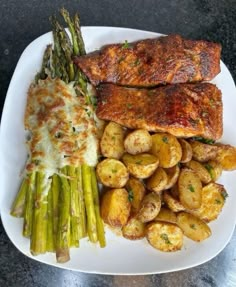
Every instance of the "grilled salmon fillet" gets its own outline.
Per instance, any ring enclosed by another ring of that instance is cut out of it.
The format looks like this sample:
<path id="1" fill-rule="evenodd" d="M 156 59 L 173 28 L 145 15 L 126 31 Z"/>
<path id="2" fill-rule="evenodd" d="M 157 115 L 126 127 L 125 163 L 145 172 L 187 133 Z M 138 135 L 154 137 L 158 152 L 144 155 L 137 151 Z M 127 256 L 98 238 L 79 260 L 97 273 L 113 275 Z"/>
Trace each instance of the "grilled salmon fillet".
<path id="1" fill-rule="evenodd" d="M 200 136 L 206 138 L 217 140 L 222 136 L 222 104 L 221 91 L 214 85 L 210 83 L 198 83 L 194 84 L 178 84 L 163 86 L 152 89 L 144 89 L 130 88 L 119 86 L 112 84 L 101 84 L 97 90 L 98 96 L 98 103 L 96 113 L 99 118 L 105 120 L 112 121 L 132 129 L 143 128 L 154 133 L 160 131 L 169 133 L 179 137 L 185 137 Z"/>
<path id="2" fill-rule="evenodd" d="M 208 81 L 214 78 L 220 71 L 220 64 L 221 46 L 220 44 L 199 40 L 200 41 L 187 40 L 178 35 L 170 35 L 152 39 L 147 39 L 131 43 L 117 44 L 113 44 L 105 46 L 100 50 L 81 57 L 75 58 L 75 62 L 88 78 L 92 84 L 96 86 L 102 82 L 119 84 L 120 85 L 142 87 L 149 87 L 167 83 L 168 84 L 192 82 L 196 82 L 204 80 Z"/>

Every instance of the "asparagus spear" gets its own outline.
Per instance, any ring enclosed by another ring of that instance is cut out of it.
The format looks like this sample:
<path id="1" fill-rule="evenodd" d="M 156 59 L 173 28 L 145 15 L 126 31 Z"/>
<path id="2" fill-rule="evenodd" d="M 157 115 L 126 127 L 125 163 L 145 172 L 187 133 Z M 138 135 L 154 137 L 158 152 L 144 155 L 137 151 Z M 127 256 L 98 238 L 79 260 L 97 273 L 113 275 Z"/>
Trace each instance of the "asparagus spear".
<path id="1" fill-rule="evenodd" d="M 91 177 L 91 171 L 90 167 L 84 164 L 82 166 L 82 173 L 83 189 L 84 193 L 85 205 L 87 217 L 87 230 L 90 242 L 96 243 L 97 241 L 97 233 L 96 220 L 96 216 L 94 207 L 93 196 L 92 186 Z"/>
<path id="2" fill-rule="evenodd" d="M 33 208 L 34 202 L 33 202 L 35 190 L 35 172 L 33 172 L 29 175 L 29 179 L 27 192 L 25 204 L 24 215 L 23 234 L 23 236 L 28 237 L 32 236 L 31 235 L 32 229 L 33 211 Z"/>
<path id="3" fill-rule="evenodd" d="M 42 254 L 46 252 L 47 248 L 47 192 L 49 187 L 49 183 L 50 183 L 46 178 L 46 177 L 42 172 L 38 171 L 36 175 L 36 189 L 34 203 L 35 201 L 34 209 L 33 220 L 31 240 L 31 246 L 30 244 L 31 253 L 34 255 Z"/>
<path id="4" fill-rule="evenodd" d="M 70 240 L 70 187 L 67 178 L 63 175 L 67 175 L 67 167 L 63 167 L 61 170 L 62 174 L 60 177 L 62 188 L 59 197 L 59 214 L 57 230 L 56 247 L 56 252 L 57 262 L 62 263 L 66 262 L 71 259 L 70 258 L 69 250 Z"/>
<path id="5" fill-rule="evenodd" d="M 47 198 L 48 204 L 47 221 L 48 221 L 47 226 L 47 251 L 52 252 L 56 251 L 55 250 L 54 238 L 53 221 L 53 199 L 52 188 L 52 184 L 49 190 Z"/>
<path id="6" fill-rule="evenodd" d="M 28 178 L 24 178 L 21 185 L 20 189 L 15 199 L 11 209 L 11 215 L 15 217 L 23 217 L 24 213 L 25 198 L 27 193 L 28 187 Z"/>
<path id="7" fill-rule="evenodd" d="M 104 231 L 104 227 L 102 219 L 100 215 L 100 210 L 99 197 L 99 193 L 96 176 L 95 171 L 93 167 L 91 167 L 91 176 L 92 186 L 94 205 L 96 218 L 97 228 L 97 232 L 98 238 L 100 245 L 100 247 L 105 247 L 106 245 L 105 235 Z"/>
<path id="8" fill-rule="evenodd" d="M 54 247 L 56 244 L 57 231 L 58 219 L 59 214 L 58 216 L 59 211 L 58 204 L 60 189 L 60 180 L 58 175 L 56 174 L 54 174 L 52 178 L 52 183 L 51 187 L 52 191 L 52 196 L 53 214 L 53 229 Z"/>
<path id="9" fill-rule="evenodd" d="M 71 220 L 71 246 L 79 247 L 79 197 L 77 185 L 76 170 L 76 168 L 72 166 L 69 166 L 68 169 L 68 174 L 70 177 L 70 188 L 71 204 L 70 208 Z"/>
<path id="10" fill-rule="evenodd" d="M 79 165 L 76 169 L 77 183 L 78 194 L 79 210 L 79 227 L 78 225 L 79 238 L 82 238 L 86 236 L 86 220 L 85 207 L 83 191 L 82 173 L 82 169 Z"/>

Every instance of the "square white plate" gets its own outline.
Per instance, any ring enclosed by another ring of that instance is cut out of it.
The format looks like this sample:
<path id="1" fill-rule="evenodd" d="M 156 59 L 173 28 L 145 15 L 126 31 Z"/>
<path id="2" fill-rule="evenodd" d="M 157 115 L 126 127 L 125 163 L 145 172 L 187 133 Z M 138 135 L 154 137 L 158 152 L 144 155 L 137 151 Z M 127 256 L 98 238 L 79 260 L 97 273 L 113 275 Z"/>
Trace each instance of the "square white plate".
<path id="1" fill-rule="evenodd" d="M 29 252 L 29 240 L 22 236 L 22 220 L 10 216 L 10 208 L 17 192 L 21 181 L 21 175 L 26 159 L 25 134 L 23 120 L 28 87 L 41 66 L 43 52 L 47 44 L 52 43 L 52 34 L 48 33 L 34 40 L 24 51 L 20 58 L 10 83 L 1 120 L 0 141 L 0 208 L 3 225 L 10 239 L 19 250 L 26 255 L 41 262 L 68 269 L 91 273 L 110 274 L 148 274 L 169 272 L 189 268 L 204 263 L 218 254 L 226 245 L 230 239 L 234 229 L 236 217 L 236 194 L 235 190 L 236 172 L 224 172 L 219 182 L 224 185 L 229 195 L 224 208 L 218 219 L 210 224 L 212 231 L 212 237 L 201 243 L 196 243 L 185 238 L 183 250 L 172 253 L 165 253 L 157 251 L 148 244 L 146 240 L 130 241 L 117 236 L 106 230 L 107 246 L 103 250 L 83 239 L 80 249 L 71 249 L 71 260 L 64 264 L 57 264 L 55 254 L 49 254 L 33 257 Z M 105 44 L 128 41 L 160 36 L 160 34 L 138 30 L 108 27 L 83 27 L 82 30 L 87 52 L 93 51 Z M 236 119 L 235 109 L 236 105 L 236 89 L 232 78 L 226 66 L 221 62 L 221 73 L 212 81 L 221 89 L 223 97 L 224 134 L 221 141 L 229 144 L 236 145 L 235 123 Z"/>

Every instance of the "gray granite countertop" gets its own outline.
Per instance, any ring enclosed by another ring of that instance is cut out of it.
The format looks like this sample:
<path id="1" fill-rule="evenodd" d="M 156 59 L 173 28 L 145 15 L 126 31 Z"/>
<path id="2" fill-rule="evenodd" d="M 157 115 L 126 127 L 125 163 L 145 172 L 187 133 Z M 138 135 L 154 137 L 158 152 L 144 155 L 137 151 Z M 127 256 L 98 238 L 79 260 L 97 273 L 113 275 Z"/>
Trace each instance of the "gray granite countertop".
<path id="1" fill-rule="evenodd" d="M 0 111 L 1 113 L 9 83 L 18 59 L 26 46 L 33 40 L 42 34 L 50 30 L 49 16 L 63 6 L 71 12 L 79 10 L 83 26 L 112 26 L 127 27 L 159 32 L 164 34 L 179 33 L 186 37 L 194 39 L 205 39 L 219 42 L 223 45 L 222 58 L 236 81 L 236 0 L 217 0 L 213 1 L 201 0 L 183 0 L 179 1 L 153 0 L 123 0 L 119 1 L 103 0 L 99 1 L 93 0 L 78 0 L 64 1 L 60 0 L 50 1 L 0 0 Z M 0 220 L 0 286 L 50 286 L 54 287 L 67 286 L 140 286 L 144 287 L 160 286 L 165 287 L 169 286 L 194 287 L 231 287 L 236 286 L 236 231 L 224 250 L 217 256 L 208 262 L 197 267 L 182 271 L 165 274 L 141 276 L 116 276 L 94 275 L 77 272 L 67 271 L 39 263 L 26 257 L 17 250 L 8 238 Z"/>

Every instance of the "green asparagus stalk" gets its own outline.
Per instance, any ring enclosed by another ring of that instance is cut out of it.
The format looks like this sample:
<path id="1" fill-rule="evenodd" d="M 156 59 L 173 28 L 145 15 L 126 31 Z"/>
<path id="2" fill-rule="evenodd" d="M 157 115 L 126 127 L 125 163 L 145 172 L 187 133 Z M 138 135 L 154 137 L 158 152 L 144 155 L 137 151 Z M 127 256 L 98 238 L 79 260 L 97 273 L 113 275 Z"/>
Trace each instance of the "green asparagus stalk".
<path id="1" fill-rule="evenodd" d="M 25 200 L 28 188 L 28 178 L 24 178 L 21 185 L 20 189 L 15 199 L 11 209 L 11 215 L 15 217 L 23 217 L 24 215 L 24 210 Z"/>
<path id="2" fill-rule="evenodd" d="M 84 164 L 82 166 L 82 173 L 83 189 L 84 193 L 85 205 L 87 217 L 87 230 L 90 242 L 96 243 L 97 241 L 97 235 L 96 218 L 94 206 L 93 197 L 92 185 L 91 178 L 91 171 L 90 167 Z"/>
<path id="3" fill-rule="evenodd" d="M 45 253 L 47 250 L 47 194 L 48 184 L 50 183 L 46 183 L 46 179 L 44 174 L 43 173 L 38 171 L 36 175 L 36 189 L 34 202 L 35 202 L 33 218 L 32 230 L 30 250 L 33 255 L 37 255 Z"/>
<path id="4" fill-rule="evenodd" d="M 52 183 L 51 187 L 52 191 L 52 196 L 53 214 L 53 230 L 54 246 L 56 246 L 57 228 L 58 222 L 59 210 L 58 205 L 60 189 L 60 180 L 58 175 L 56 174 L 54 174 L 52 178 Z"/>
<path id="5" fill-rule="evenodd" d="M 81 32 L 80 23 L 80 21 L 78 13 L 76 13 L 74 17 L 74 20 L 75 32 L 77 36 L 77 39 L 80 53 L 78 54 L 82 55 L 85 55 L 86 53 L 85 47 L 83 39 Z"/>
<path id="6" fill-rule="evenodd" d="M 54 252 L 55 250 L 54 238 L 53 221 L 53 201 L 52 184 L 49 190 L 47 198 L 48 204 L 47 221 L 48 221 L 47 226 L 47 251 L 50 252 Z"/>
<path id="7" fill-rule="evenodd" d="M 100 214 L 100 208 L 99 197 L 99 193 L 96 176 L 95 171 L 93 167 L 91 167 L 91 175 L 92 187 L 94 204 L 96 219 L 97 226 L 97 230 L 98 240 L 100 244 L 100 247 L 105 247 L 106 245 L 105 235 L 103 222 L 101 217 Z"/>
<path id="8" fill-rule="evenodd" d="M 77 184 L 78 193 L 79 211 L 79 224 L 78 228 L 79 236 L 80 239 L 86 236 L 87 231 L 86 228 L 86 218 L 85 207 L 83 191 L 82 172 L 82 168 L 83 167 L 79 166 L 76 168 Z"/>
<path id="9" fill-rule="evenodd" d="M 29 180 L 26 198 L 25 202 L 24 217 L 23 232 L 23 236 L 28 237 L 32 236 L 31 235 L 32 229 L 33 213 L 34 197 L 36 183 L 35 180 L 35 172 L 32 172 L 29 176 Z"/>
<path id="10" fill-rule="evenodd" d="M 71 259 L 70 258 L 69 250 L 70 242 L 70 186 L 67 179 L 64 175 L 67 175 L 67 167 L 63 167 L 61 170 L 62 174 L 60 177 L 62 188 L 59 197 L 59 216 L 57 229 L 56 248 L 56 252 L 57 262 L 62 263 L 66 262 Z"/>
<path id="11" fill-rule="evenodd" d="M 70 187 L 71 205 L 70 209 L 71 217 L 71 246 L 79 247 L 79 215 L 80 214 L 79 207 L 79 198 L 77 185 L 76 168 L 72 166 L 69 166 L 68 169 L 68 174 L 70 178 Z"/>

